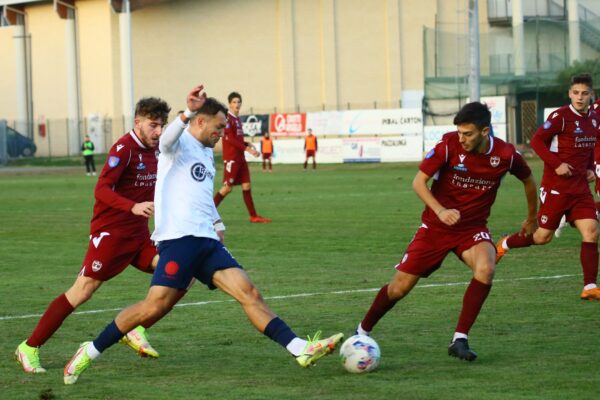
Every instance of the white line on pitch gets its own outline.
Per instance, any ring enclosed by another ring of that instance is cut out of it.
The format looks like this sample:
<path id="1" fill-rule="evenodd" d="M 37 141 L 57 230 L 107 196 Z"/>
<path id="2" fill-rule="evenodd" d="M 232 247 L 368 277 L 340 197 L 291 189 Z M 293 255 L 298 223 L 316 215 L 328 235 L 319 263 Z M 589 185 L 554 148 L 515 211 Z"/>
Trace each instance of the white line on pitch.
<path id="1" fill-rule="evenodd" d="M 366 289 L 359 289 L 343 290 L 328 292 L 304 293 L 274 296 L 265 297 L 265 300 L 270 300 L 287 299 L 305 297 L 310 297 L 335 294 L 335 295 L 378 291 L 381 288 L 370 288 Z M 532 280 L 538 280 L 559 279 L 577 276 L 577 274 L 569 274 L 567 275 L 541 276 L 537 276 L 509 279 L 495 279 L 493 283 Z M 205 301 L 189 303 L 176 304 L 175 307 L 199 306 L 211 304 L 217 304 L 221 303 L 234 302 L 235 300 L 231 299 L 223 300 Z M 443 287 L 467 285 L 469 282 L 449 282 L 451 283 L 428 284 L 419 285 L 414 288 L 420 288 Z M 19 319 L 38 318 L 43 314 L 26 314 L 28 315 L 8 316 L 4 316 L 0 317 L 0 321 L 14 320 Z M 111 308 L 109 309 L 91 310 L 74 312 L 75 315 L 80 315 L 119 311 L 124 308 Z"/>

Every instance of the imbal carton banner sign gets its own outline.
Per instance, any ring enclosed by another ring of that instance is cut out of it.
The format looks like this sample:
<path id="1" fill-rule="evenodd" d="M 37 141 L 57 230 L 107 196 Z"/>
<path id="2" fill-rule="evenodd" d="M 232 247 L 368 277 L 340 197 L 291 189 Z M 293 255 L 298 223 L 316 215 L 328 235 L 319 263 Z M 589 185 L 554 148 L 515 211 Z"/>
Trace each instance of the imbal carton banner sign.
<path id="1" fill-rule="evenodd" d="M 421 135 L 423 125 L 421 109 L 379 109 L 377 110 L 357 110 L 322 112 L 308 113 L 306 123 L 308 128 L 312 128 L 317 134 L 334 135 L 396 135 L 400 134 L 407 135 Z"/>

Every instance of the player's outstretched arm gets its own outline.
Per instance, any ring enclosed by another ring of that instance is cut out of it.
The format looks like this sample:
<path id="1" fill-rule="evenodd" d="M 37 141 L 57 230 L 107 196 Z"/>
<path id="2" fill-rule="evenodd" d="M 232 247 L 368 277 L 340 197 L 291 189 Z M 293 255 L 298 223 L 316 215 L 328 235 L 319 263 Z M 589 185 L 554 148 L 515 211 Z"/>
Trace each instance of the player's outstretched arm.
<path id="1" fill-rule="evenodd" d="M 460 219 L 460 212 L 455 209 L 447 209 L 442 205 L 438 201 L 431 192 L 427 184 L 431 177 L 419 170 L 413 180 L 413 189 L 422 201 L 430 208 L 434 211 L 440 220 L 447 225 L 455 225 Z"/>

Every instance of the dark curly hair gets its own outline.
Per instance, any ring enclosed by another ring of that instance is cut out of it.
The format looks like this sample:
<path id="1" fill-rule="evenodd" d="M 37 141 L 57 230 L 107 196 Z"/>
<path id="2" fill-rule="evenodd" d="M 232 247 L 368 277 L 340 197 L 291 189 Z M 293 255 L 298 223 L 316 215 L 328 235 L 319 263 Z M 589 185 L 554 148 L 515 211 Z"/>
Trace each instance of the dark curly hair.
<path id="1" fill-rule="evenodd" d="M 168 116 L 171 109 L 168 104 L 163 100 L 159 98 L 153 97 L 145 97 L 138 101 L 136 105 L 135 114 L 136 118 L 137 116 L 144 117 L 150 119 L 157 119 L 161 118 L 165 122 L 168 120 Z"/>

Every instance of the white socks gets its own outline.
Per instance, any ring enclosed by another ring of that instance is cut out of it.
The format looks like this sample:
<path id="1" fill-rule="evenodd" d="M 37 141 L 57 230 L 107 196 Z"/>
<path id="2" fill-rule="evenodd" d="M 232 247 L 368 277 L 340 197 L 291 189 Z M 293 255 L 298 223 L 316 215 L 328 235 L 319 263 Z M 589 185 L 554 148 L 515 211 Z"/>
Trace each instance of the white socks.
<path id="1" fill-rule="evenodd" d="M 295 337 L 286 347 L 286 348 L 290 353 L 296 357 L 302 354 L 305 347 L 308 342 L 305 340 L 298 337 Z"/>
<path id="2" fill-rule="evenodd" d="M 361 324 L 359 324 L 357 328 L 357 334 L 362 335 L 369 336 L 370 332 L 363 329 Z"/>
<path id="3" fill-rule="evenodd" d="M 455 332 L 453 337 L 452 342 L 454 342 L 458 339 L 468 339 L 468 336 L 466 334 L 458 332 Z"/>
<path id="4" fill-rule="evenodd" d="M 101 354 L 95 347 L 92 341 L 86 347 L 86 352 L 89 357 L 93 360 L 97 358 Z"/>

